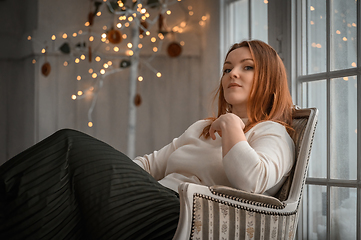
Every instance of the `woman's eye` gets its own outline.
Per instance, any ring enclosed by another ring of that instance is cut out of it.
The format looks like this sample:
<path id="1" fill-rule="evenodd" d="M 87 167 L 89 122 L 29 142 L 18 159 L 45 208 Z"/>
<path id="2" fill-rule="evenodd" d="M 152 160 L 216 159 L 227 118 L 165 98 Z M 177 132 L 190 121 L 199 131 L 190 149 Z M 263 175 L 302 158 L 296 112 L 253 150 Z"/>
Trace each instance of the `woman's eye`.
<path id="1" fill-rule="evenodd" d="M 251 66 L 247 66 L 243 69 L 248 70 L 252 70 L 254 68 Z"/>
<path id="2" fill-rule="evenodd" d="M 222 72 L 226 73 L 230 73 L 231 71 L 231 69 L 224 69 L 224 71 Z"/>

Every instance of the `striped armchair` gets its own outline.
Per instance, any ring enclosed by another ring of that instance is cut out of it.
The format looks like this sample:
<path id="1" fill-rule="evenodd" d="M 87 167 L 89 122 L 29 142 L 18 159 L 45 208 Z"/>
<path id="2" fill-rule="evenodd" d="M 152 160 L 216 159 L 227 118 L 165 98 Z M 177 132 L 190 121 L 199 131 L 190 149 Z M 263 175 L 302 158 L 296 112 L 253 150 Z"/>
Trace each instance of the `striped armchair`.
<path id="1" fill-rule="evenodd" d="M 296 159 L 295 164 L 290 175 L 276 195 L 272 197 L 260 194 L 255 194 L 232 188 L 223 186 L 214 186 L 208 187 L 190 183 L 184 183 L 179 186 L 180 202 L 181 202 L 180 217 L 177 230 L 173 239 L 178 240 L 192 239 L 196 240 L 237 239 L 294 239 L 297 227 L 299 210 L 302 194 L 302 190 L 305 182 L 312 143 L 317 121 L 318 110 L 314 108 L 302 109 L 297 108 L 294 112 L 292 125 L 295 130 L 291 136 L 295 143 L 296 149 Z"/>

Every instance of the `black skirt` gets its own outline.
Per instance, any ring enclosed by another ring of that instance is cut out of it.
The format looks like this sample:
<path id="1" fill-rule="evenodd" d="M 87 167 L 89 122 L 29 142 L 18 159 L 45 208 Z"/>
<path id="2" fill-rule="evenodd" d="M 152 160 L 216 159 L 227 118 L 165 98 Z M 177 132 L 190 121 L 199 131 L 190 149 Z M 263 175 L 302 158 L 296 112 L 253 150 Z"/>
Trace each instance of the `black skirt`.
<path id="1" fill-rule="evenodd" d="M 176 192 L 162 186 L 151 176 L 125 155 L 103 142 L 83 133 L 73 130 L 60 130 L 37 144 L 4 163 L 0 168 L 0 239 L 172 239 L 177 227 L 179 215 L 179 199 Z"/>

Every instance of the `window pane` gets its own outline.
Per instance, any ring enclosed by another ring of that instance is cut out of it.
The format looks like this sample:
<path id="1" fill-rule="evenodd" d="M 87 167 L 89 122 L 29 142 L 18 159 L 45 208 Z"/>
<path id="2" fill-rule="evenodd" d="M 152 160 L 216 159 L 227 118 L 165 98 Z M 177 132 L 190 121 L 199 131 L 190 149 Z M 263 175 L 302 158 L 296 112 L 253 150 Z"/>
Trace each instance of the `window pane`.
<path id="1" fill-rule="evenodd" d="M 308 239 L 317 240 L 321 240 L 326 239 L 326 230 L 327 200 L 327 188 L 324 186 L 311 185 L 307 185 L 306 190 L 304 194 L 303 209 L 304 209 L 303 213 L 303 217 L 306 221 L 303 225 L 307 227 L 304 230 L 304 236 L 308 236 Z"/>
<path id="2" fill-rule="evenodd" d="M 357 9 L 357 5 L 355 0 L 332 0 L 331 3 L 331 70 L 337 70 L 349 68 L 356 67 L 356 54 L 357 50 L 356 41 L 357 31 L 356 27 L 357 17 L 356 11 Z"/>
<path id="3" fill-rule="evenodd" d="M 311 152 L 311 156 L 309 164 L 308 177 L 312 177 L 325 178 L 327 177 L 327 85 L 325 80 L 321 80 L 323 81 L 318 81 L 306 83 L 303 84 L 303 94 L 304 92 L 303 101 L 303 107 L 316 107 L 319 111 L 318 120 L 318 124 L 316 130 L 312 148 Z"/>
<path id="4" fill-rule="evenodd" d="M 253 0 L 251 1 L 252 7 L 251 6 L 252 12 L 252 24 L 251 28 L 252 30 L 251 34 L 252 39 L 258 39 L 263 41 L 267 43 L 268 41 L 268 8 L 267 1 L 263 0 Z"/>
<path id="5" fill-rule="evenodd" d="M 331 240 L 345 239 L 349 240 L 352 239 L 356 239 L 356 213 L 357 215 L 356 206 L 356 198 L 357 192 L 355 188 L 332 187 L 331 190 L 331 236 Z"/>
<path id="6" fill-rule="evenodd" d="M 228 15 L 227 13 L 228 19 L 228 26 L 229 32 L 228 36 L 225 41 L 226 46 L 230 47 L 230 46 L 236 42 L 239 42 L 243 40 L 249 39 L 249 28 L 248 1 L 240 0 L 229 4 L 227 9 Z"/>
<path id="7" fill-rule="evenodd" d="M 306 74 L 310 74 L 324 72 L 326 71 L 326 53 L 327 49 L 326 42 L 326 0 L 307 0 L 306 22 L 304 24 L 307 32 L 307 36 L 304 40 L 303 46 L 307 46 L 307 65 Z"/>
<path id="8" fill-rule="evenodd" d="M 350 179 L 352 180 L 357 178 L 357 77 L 353 76 L 351 77 L 347 77 L 335 79 L 331 79 L 330 86 L 330 142 L 330 154 L 331 178 L 344 179 Z"/>

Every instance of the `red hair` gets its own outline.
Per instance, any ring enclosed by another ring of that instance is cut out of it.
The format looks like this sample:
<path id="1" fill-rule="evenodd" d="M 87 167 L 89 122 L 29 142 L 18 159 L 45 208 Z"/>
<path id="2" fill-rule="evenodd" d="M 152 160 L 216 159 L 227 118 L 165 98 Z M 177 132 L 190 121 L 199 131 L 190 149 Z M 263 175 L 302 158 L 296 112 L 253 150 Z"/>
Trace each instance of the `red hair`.
<path id="1" fill-rule="evenodd" d="M 293 131 L 291 127 L 293 106 L 292 99 L 288 87 L 286 70 L 282 61 L 274 49 L 264 42 L 257 40 L 252 40 L 234 44 L 227 53 L 225 58 L 226 60 L 230 52 L 238 48 L 245 47 L 249 48 L 252 57 L 254 61 L 254 77 L 253 82 L 247 103 L 247 110 L 248 122 L 245 127 L 244 132 L 246 132 L 257 124 L 264 121 L 272 121 L 277 122 L 285 126 L 288 131 Z M 218 117 L 228 112 L 232 112 L 232 107 L 225 100 L 223 91 L 222 80 L 216 92 L 214 99 L 218 98 Z M 210 125 L 208 125 L 203 130 L 201 135 L 208 139 Z M 208 118 L 213 121 L 217 118 Z"/>

